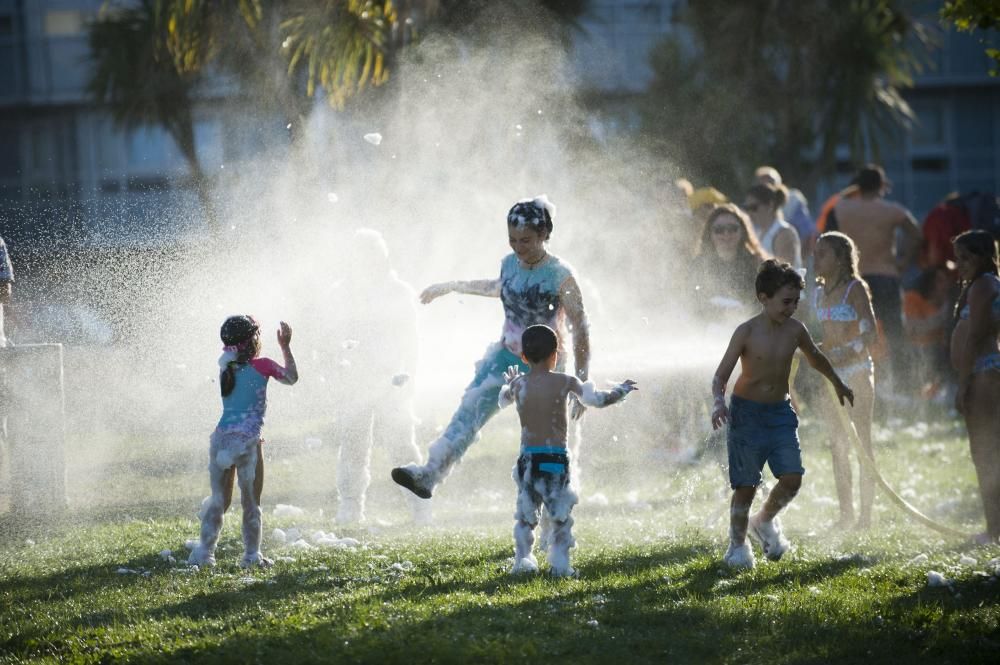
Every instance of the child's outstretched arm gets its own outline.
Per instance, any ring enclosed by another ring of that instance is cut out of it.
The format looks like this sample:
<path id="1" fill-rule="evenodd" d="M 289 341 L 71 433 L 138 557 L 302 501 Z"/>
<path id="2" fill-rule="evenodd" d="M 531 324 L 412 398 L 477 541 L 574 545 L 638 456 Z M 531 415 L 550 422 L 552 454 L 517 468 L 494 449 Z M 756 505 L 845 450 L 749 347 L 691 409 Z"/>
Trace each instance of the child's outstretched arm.
<path id="1" fill-rule="evenodd" d="M 725 391 L 730 377 L 743 351 L 750 329 L 747 322 L 737 327 L 732 336 L 728 347 L 712 379 L 713 409 L 711 417 L 713 429 L 718 429 L 729 420 L 729 413 L 725 399 Z"/>
<path id="2" fill-rule="evenodd" d="M 423 304 L 428 304 L 437 298 L 452 292 L 489 297 L 500 297 L 500 279 L 492 279 L 465 281 L 453 281 L 434 284 L 427 287 L 420 295 L 420 299 Z"/>
<path id="3" fill-rule="evenodd" d="M 296 383 L 298 379 L 297 367 L 290 346 L 292 335 L 292 329 L 286 322 L 282 321 L 278 330 L 277 335 L 278 344 L 282 351 L 285 365 L 282 376 L 275 377 L 278 381 L 287 385 L 292 385 Z"/>
<path id="4" fill-rule="evenodd" d="M 589 378 L 590 346 L 589 329 L 589 321 L 583 303 L 582 294 L 575 278 L 571 276 L 560 285 L 560 291 L 563 295 L 562 302 L 571 330 L 573 345 L 575 376 L 582 382 L 587 382 Z M 583 415 L 585 410 L 583 401 L 575 400 L 571 409 L 571 418 L 578 421 Z"/>
<path id="5" fill-rule="evenodd" d="M 844 383 L 834 369 L 828 358 L 818 348 L 805 326 L 799 323 L 800 327 L 798 348 L 802 351 L 810 365 L 822 374 L 833 384 L 841 405 L 844 405 L 845 399 L 853 406 L 854 395 L 852 390 Z"/>
<path id="6" fill-rule="evenodd" d="M 509 366 L 504 373 L 505 385 L 501 387 L 498 399 L 498 406 L 502 409 L 511 405 L 515 401 L 513 384 L 526 375 L 521 374 L 518 366 Z"/>
<path id="7" fill-rule="evenodd" d="M 575 377 L 570 377 L 569 392 L 577 396 L 582 404 L 599 408 L 607 407 L 624 399 L 629 393 L 638 389 L 635 381 L 628 379 L 608 391 L 598 391 L 592 381 L 582 382 Z"/>

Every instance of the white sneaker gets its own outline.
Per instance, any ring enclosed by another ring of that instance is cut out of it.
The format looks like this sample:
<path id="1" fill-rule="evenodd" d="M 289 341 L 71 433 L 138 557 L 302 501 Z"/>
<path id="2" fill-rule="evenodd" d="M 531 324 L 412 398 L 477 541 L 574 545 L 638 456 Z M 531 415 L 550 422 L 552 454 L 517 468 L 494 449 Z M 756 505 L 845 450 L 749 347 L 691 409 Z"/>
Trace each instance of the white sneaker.
<path id="1" fill-rule="evenodd" d="M 241 568 L 250 568 L 256 566 L 263 568 L 270 568 L 273 564 L 274 561 L 264 556 L 259 552 L 251 554 L 245 554 L 241 560 L 240 565 Z"/>
<path id="2" fill-rule="evenodd" d="M 755 558 L 752 550 L 749 544 L 745 540 L 742 544 L 737 545 L 731 540 L 729 546 L 723 560 L 725 564 L 731 568 L 740 568 L 753 569 L 755 566 Z"/>
<path id="3" fill-rule="evenodd" d="M 192 549 L 187 562 L 190 565 L 196 565 L 202 567 L 214 567 L 216 564 L 216 560 L 213 553 L 205 549 L 199 544 Z"/>
<path id="4" fill-rule="evenodd" d="M 537 561 L 533 555 L 528 556 L 515 561 L 510 571 L 511 575 L 534 573 L 538 571 L 539 569 Z"/>
<path id="5" fill-rule="evenodd" d="M 433 484 L 430 483 L 425 472 L 422 467 L 414 464 L 410 464 L 405 466 L 392 469 L 391 476 L 396 483 L 409 490 L 422 499 L 429 499 L 432 495 Z"/>
<path id="6" fill-rule="evenodd" d="M 749 518 L 748 532 L 761 546 L 766 558 L 772 561 L 778 561 L 790 547 L 789 541 L 783 536 L 780 523 L 777 517 L 770 521 L 764 521 L 759 512 Z"/>

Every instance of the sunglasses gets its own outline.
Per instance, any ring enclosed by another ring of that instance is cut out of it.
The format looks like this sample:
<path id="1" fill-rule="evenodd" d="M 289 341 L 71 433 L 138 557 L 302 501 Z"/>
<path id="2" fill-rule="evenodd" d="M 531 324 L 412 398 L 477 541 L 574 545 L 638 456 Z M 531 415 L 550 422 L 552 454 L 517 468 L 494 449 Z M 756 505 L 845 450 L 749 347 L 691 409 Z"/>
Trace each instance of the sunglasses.
<path id="1" fill-rule="evenodd" d="M 712 233 L 716 235 L 731 234 L 737 234 L 740 230 L 740 226 L 736 224 L 724 224 L 718 225 L 712 227 Z"/>

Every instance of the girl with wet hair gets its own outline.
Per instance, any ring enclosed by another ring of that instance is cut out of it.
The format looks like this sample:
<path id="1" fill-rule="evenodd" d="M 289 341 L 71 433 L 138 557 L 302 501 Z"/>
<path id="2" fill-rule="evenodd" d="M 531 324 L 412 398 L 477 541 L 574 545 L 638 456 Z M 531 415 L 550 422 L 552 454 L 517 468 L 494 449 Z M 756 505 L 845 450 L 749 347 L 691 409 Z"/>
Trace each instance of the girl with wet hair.
<path id="1" fill-rule="evenodd" d="M 242 533 L 245 551 L 241 563 L 241 567 L 268 566 L 273 562 L 261 554 L 261 514 L 260 503 L 263 481 L 263 468 L 261 431 L 266 410 L 266 387 L 270 377 L 289 386 L 298 380 L 297 368 L 290 347 L 292 328 L 282 321 L 276 336 L 285 361 L 284 368 L 270 358 L 259 358 L 261 348 L 259 325 L 251 315 L 236 315 L 228 318 L 221 327 L 220 336 L 224 346 L 219 362 L 223 413 L 215 430 L 210 437 L 209 468 L 211 495 L 203 502 L 200 541 L 192 550 L 188 563 L 206 566 L 215 566 L 215 551 L 223 521 L 223 516 L 231 501 L 235 474 L 240 486 L 243 514 Z"/>
<path id="2" fill-rule="evenodd" d="M 801 253 L 801 241 L 795 228 L 783 219 L 783 208 L 787 200 L 787 190 L 781 185 L 758 183 L 751 187 L 747 192 L 742 209 L 747 212 L 754 226 L 762 248 L 767 254 L 790 264 L 797 269 L 801 269 L 803 265 Z"/>
<path id="3" fill-rule="evenodd" d="M 838 232 L 827 232 L 818 238 L 813 255 L 818 285 L 813 298 L 813 311 L 823 330 L 823 351 L 830 359 L 837 373 L 854 392 L 855 400 L 851 415 L 859 437 L 869 454 L 873 456 L 871 430 L 874 406 L 874 366 L 870 350 L 878 338 L 868 285 L 860 276 L 858 268 L 859 258 L 856 246 L 848 236 Z M 840 506 L 840 517 L 835 529 L 855 526 L 849 439 L 850 433 L 843 430 L 841 418 L 828 407 L 826 417 L 830 428 L 834 478 Z M 860 466 L 860 514 L 855 525 L 863 530 L 870 527 L 875 488 L 875 477 Z"/>
<path id="4" fill-rule="evenodd" d="M 421 498 L 430 498 L 434 489 L 448 474 L 476 438 L 480 430 L 498 411 L 497 399 L 508 367 L 515 366 L 525 373 L 529 369 L 522 359 L 521 336 L 525 329 L 536 324 L 547 325 L 556 331 L 559 339 L 558 366 L 563 368 L 570 348 L 574 356 L 575 375 L 583 382 L 588 379 L 590 357 L 589 327 L 575 273 L 569 265 L 548 251 L 546 244 L 552 233 L 555 208 L 544 195 L 516 202 L 507 215 L 508 241 L 513 252 L 502 260 L 499 277 L 474 281 L 456 281 L 431 285 L 419 296 L 424 305 L 448 293 L 460 293 L 500 298 L 504 309 L 505 319 L 499 340 L 489 347 L 476 368 L 476 372 L 448 426 L 440 437 L 430 444 L 427 463 L 423 465 L 412 464 L 392 469 L 392 479 Z M 585 407 L 578 401 L 573 402 L 572 417 L 575 421 L 582 416 Z"/>
<path id="5" fill-rule="evenodd" d="M 957 267 L 963 286 L 956 310 L 957 322 L 952 334 L 951 345 L 952 361 L 959 374 L 959 384 L 954 406 L 963 416 L 967 426 L 971 455 L 976 471 L 986 519 L 986 532 L 975 536 L 976 542 L 996 544 L 1000 534 L 1000 416 L 996 407 L 1000 402 L 1000 347 L 997 342 L 1000 331 L 1000 278 L 997 243 L 990 233 L 979 229 L 959 234 L 954 240 Z"/>

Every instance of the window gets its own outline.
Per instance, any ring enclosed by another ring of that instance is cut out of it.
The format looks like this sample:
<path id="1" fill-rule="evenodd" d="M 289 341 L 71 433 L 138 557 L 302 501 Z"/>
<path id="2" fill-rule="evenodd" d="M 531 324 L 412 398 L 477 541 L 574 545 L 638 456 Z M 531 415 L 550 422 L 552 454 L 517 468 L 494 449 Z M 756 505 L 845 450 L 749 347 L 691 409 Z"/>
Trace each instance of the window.
<path id="1" fill-rule="evenodd" d="M 44 27 L 46 35 L 55 37 L 80 35 L 83 31 L 83 17 L 81 11 L 63 10 L 52 10 L 45 13 Z"/>

